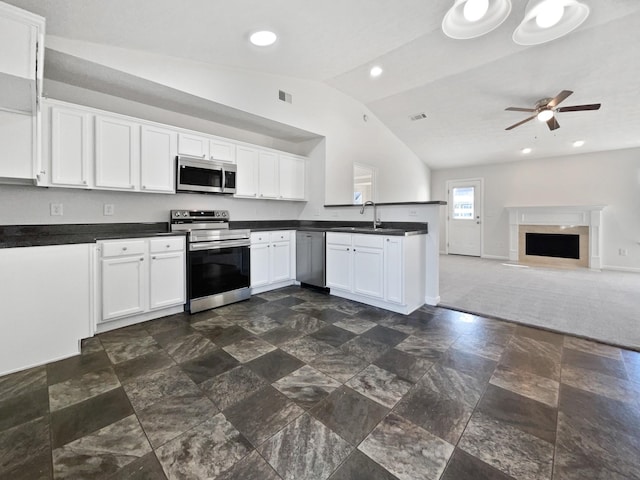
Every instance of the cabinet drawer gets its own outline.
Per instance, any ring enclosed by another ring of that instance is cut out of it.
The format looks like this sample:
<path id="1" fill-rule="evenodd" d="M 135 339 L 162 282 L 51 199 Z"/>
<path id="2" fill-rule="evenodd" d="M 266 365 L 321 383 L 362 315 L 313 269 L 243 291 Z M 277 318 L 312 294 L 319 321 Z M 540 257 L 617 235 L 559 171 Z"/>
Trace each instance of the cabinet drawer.
<path id="1" fill-rule="evenodd" d="M 343 233 L 327 232 L 326 237 L 326 243 L 329 244 L 347 245 L 350 246 L 352 242 L 351 243 L 351 239 L 352 235 L 350 234 Z"/>
<path id="2" fill-rule="evenodd" d="M 251 244 L 254 244 L 269 243 L 270 239 L 270 232 L 253 232 L 255 233 L 251 233 L 250 240 Z"/>
<path id="3" fill-rule="evenodd" d="M 353 247 L 383 248 L 384 243 L 384 237 L 379 235 L 371 235 L 363 234 L 361 235 L 353 235 Z"/>
<path id="4" fill-rule="evenodd" d="M 111 241 L 102 243 L 102 257 L 113 257 L 135 255 L 146 254 L 146 244 L 145 240 L 124 240 L 122 241 Z"/>
<path id="5" fill-rule="evenodd" d="M 150 239 L 150 253 L 158 253 L 174 251 L 180 251 L 184 249 L 184 244 L 185 240 L 184 237 L 165 237 L 161 238 Z"/>
<path id="6" fill-rule="evenodd" d="M 270 233 L 270 241 L 272 242 L 289 241 L 291 238 L 291 232 L 289 231 L 275 231 Z"/>

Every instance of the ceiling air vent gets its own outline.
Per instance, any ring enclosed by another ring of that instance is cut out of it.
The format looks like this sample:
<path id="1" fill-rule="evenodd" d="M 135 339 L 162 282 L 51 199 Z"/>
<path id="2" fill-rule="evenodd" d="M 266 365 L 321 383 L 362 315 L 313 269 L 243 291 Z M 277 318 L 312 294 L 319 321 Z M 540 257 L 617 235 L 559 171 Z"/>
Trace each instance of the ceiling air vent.
<path id="1" fill-rule="evenodd" d="M 282 90 L 279 90 L 279 100 L 289 103 L 292 103 L 292 95 Z"/>
<path id="2" fill-rule="evenodd" d="M 422 112 L 423 113 L 416 114 L 409 117 L 411 121 L 416 121 L 421 120 L 427 118 L 427 117 L 426 113 Z"/>

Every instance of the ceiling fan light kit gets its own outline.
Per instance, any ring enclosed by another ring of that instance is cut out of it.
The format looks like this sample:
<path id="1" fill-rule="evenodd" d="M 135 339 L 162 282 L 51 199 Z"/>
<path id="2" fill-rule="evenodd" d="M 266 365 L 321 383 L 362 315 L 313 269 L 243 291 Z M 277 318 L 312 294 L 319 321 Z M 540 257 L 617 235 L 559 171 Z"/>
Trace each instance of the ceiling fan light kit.
<path id="1" fill-rule="evenodd" d="M 493 30 L 502 24 L 506 19 L 510 13 L 512 8 L 510 0 L 455 0 L 454 4 L 444 17 L 442 24 L 442 30 L 448 36 L 455 39 L 468 39 L 477 37 L 485 34 Z"/>
<path id="2" fill-rule="evenodd" d="M 529 0 L 526 7 L 524 18 L 514 32 L 512 38 L 515 43 L 526 46 L 544 43 L 566 35 L 581 25 L 589 15 L 589 7 L 577 0 Z M 511 0 L 454 0 L 454 4 L 445 15 L 442 24 L 442 30 L 449 37 L 455 39 L 471 39 L 488 33 L 500 26 L 510 14 L 512 8 Z"/>
<path id="3" fill-rule="evenodd" d="M 588 6 L 576 0 L 529 0 L 525 12 L 524 18 L 513 34 L 513 41 L 520 45 L 536 45 L 557 39 L 571 32 L 582 24 L 588 16 L 590 11 Z"/>

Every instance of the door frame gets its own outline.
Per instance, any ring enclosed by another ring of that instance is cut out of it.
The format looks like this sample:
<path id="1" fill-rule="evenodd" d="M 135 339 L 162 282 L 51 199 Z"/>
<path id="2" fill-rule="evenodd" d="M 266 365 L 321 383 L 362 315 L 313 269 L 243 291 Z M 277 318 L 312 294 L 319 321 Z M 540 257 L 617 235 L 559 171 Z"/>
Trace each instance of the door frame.
<path id="1" fill-rule="evenodd" d="M 451 185 L 454 183 L 469 182 L 479 182 L 481 191 L 480 194 L 481 203 L 480 214 L 481 221 L 480 236 L 480 258 L 484 258 L 484 225 L 485 217 L 484 213 L 485 203 L 484 177 L 476 177 L 474 178 L 451 179 L 446 181 L 447 209 L 445 223 L 445 254 L 449 255 L 449 224 L 451 209 L 453 205 L 449 201 Z"/>

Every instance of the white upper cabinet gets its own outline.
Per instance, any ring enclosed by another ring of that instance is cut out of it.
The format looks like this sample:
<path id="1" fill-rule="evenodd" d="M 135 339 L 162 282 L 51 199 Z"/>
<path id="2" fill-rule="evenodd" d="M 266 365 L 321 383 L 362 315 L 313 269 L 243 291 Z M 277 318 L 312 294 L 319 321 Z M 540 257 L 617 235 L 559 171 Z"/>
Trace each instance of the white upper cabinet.
<path id="1" fill-rule="evenodd" d="M 96 115 L 95 122 L 95 186 L 110 189 L 134 190 L 139 180 L 137 169 L 139 162 L 139 125 L 119 118 Z"/>
<path id="2" fill-rule="evenodd" d="M 180 132 L 178 140 L 178 152 L 180 155 L 184 155 L 203 158 L 204 159 L 208 159 L 210 155 L 210 141 L 208 137 L 191 134 L 181 133 Z"/>
<path id="3" fill-rule="evenodd" d="M 43 64 L 45 20 L 41 17 L 2 2 L 0 2 L 0 64 L 0 108 L 10 110 L 35 114 L 37 110 L 37 100 L 42 80 L 42 62 Z"/>
<path id="4" fill-rule="evenodd" d="M 50 180 L 51 185 L 87 187 L 89 182 L 90 146 L 90 131 L 91 119 L 87 112 L 79 110 L 57 107 L 51 107 L 51 126 L 50 132 L 51 149 L 50 153 L 51 157 Z"/>
<path id="5" fill-rule="evenodd" d="M 279 154 L 279 178 L 280 198 L 288 200 L 305 200 L 305 191 L 306 181 L 305 174 L 306 168 L 305 159 L 300 157 L 296 157 L 289 155 Z"/>
<path id="6" fill-rule="evenodd" d="M 211 160 L 229 162 L 235 163 L 236 157 L 236 145 L 230 141 L 226 141 L 222 139 L 215 138 L 210 140 L 209 145 L 209 152 Z"/>
<path id="7" fill-rule="evenodd" d="M 304 200 L 306 158 L 217 137 L 187 133 L 176 128 L 56 100 L 42 99 L 42 167 L 36 169 L 34 164 L 23 165 L 18 172 L 17 162 L 3 162 L 4 157 L 13 160 L 20 152 L 12 153 L 13 141 L 1 142 L 5 138 L 17 138 L 21 135 L 17 128 L 4 128 L 3 114 L 0 109 L 0 144 L 7 143 L 8 154 L 0 157 L 0 181 L 9 182 L 13 177 L 36 178 L 40 186 L 132 191 L 152 193 L 175 193 L 176 156 L 185 155 L 212 161 L 237 164 L 236 197 L 293 200 Z M 28 138 L 30 130 L 26 128 L 23 137 Z M 30 118 L 23 115 L 6 113 L 13 116 Z"/>
<path id="8" fill-rule="evenodd" d="M 236 150 L 236 163 L 237 167 L 236 184 L 236 192 L 235 196 L 244 197 L 257 197 L 258 189 L 258 172 L 259 150 L 254 148 L 243 146 L 238 146 Z"/>
<path id="9" fill-rule="evenodd" d="M 171 130 L 153 126 L 146 125 L 142 125 L 141 130 L 140 184 L 141 191 L 156 192 L 175 193 L 175 166 L 177 151 L 177 133 Z"/>
<path id="10" fill-rule="evenodd" d="M 259 187 L 259 198 L 265 198 L 274 199 L 279 197 L 278 172 L 278 154 L 268 151 L 259 151 L 259 167 L 258 171 Z"/>

